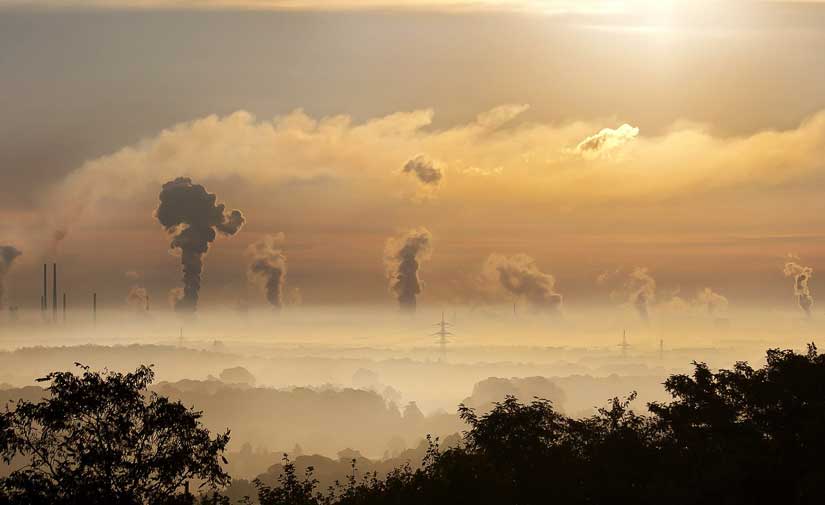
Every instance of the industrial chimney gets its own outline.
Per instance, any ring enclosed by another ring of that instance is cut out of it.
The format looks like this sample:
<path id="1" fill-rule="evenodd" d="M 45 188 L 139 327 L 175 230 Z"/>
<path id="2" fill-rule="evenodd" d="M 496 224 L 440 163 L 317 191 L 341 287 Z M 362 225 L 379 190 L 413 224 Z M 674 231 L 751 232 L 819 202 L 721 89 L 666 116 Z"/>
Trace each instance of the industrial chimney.
<path id="1" fill-rule="evenodd" d="M 57 308 L 58 304 L 57 285 L 57 264 L 53 262 L 53 286 L 52 284 L 53 291 L 52 302 L 53 320 L 57 322 Z"/>

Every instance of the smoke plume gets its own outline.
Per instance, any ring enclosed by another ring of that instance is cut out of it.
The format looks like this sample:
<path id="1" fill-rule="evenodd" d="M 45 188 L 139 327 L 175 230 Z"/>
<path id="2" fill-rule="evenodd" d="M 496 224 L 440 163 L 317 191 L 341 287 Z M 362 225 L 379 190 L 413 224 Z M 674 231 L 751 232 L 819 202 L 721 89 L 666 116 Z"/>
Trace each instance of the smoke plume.
<path id="1" fill-rule="evenodd" d="M 656 282 L 650 274 L 647 268 L 637 267 L 629 275 L 626 285 L 629 295 L 629 301 L 636 310 L 642 320 L 649 321 L 649 305 L 655 297 L 656 289 Z"/>
<path id="2" fill-rule="evenodd" d="M 695 302 L 696 305 L 706 308 L 709 315 L 713 316 L 720 312 L 725 311 L 729 304 L 728 299 L 724 296 L 707 287 L 700 291 L 697 295 Z"/>
<path id="3" fill-rule="evenodd" d="M 238 209 L 227 213 L 224 204 L 216 204 L 216 195 L 207 192 L 203 185 L 193 184 L 190 178 L 180 177 L 164 184 L 159 195 L 160 203 L 154 215 L 169 234 L 173 235 L 170 247 L 174 249 L 180 249 L 183 269 L 183 294 L 174 305 L 176 310 L 193 312 L 197 309 L 203 264 L 203 256 L 208 252 L 209 244 L 215 240 L 217 232 L 230 236 L 238 232 L 245 222 L 243 215 Z"/>
<path id="4" fill-rule="evenodd" d="M 411 230 L 400 236 L 388 239 L 385 247 L 384 260 L 390 291 L 395 295 L 402 310 L 415 311 L 416 305 L 416 298 L 422 291 L 422 282 L 419 275 L 421 263 L 430 258 L 432 251 L 432 234 L 425 228 L 420 228 Z"/>
<path id="5" fill-rule="evenodd" d="M 402 172 L 414 174 L 422 184 L 430 186 L 438 186 L 443 177 L 443 171 L 436 165 L 434 161 L 423 155 L 419 155 L 414 158 L 407 161 L 403 168 Z"/>
<path id="6" fill-rule="evenodd" d="M 4 308 L 3 303 L 4 297 L 5 277 L 10 270 L 15 259 L 23 253 L 14 247 L 5 245 L 7 246 L 0 246 L 0 311 Z"/>
<path id="7" fill-rule="evenodd" d="M 149 311 L 149 296 L 147 291 L 144 287 L 134 286 L 130 288 L 126 301 L 128 305 L 134 308 L 138 312 Z"/>
<path id="8" fill-rule="evenodd" d="M 809 282 L 814 270 L 810 267 L 805 267 L 800 265 L 795 262 L 787 262 L 784 267 L 784 272 L 785 276 L 794 278 L 794 291 L 799 307 L 810 317 L 812 308 L 814 301 L 809 286 Z"/>
<path id="9" fill-rule="evenodd" d="M 492 254 L 487 259 L 483 269 L 485 277 L 494 281 L 510 293 L 525 300 L 533 309 L 555 312 L 561 307 L 563 300 L 562 295 L 555 292 L 555 278 L 551 275 L 541 271 L 533 258 L 524 254 L 519 254 L 507 257 L 502 255 Z"/>
<path id="10" fill-rule="evenodd" d="M 247 252 L 252 260 L 248 269 L 248 275 L 250 279 L 258 281 L 263 288 L 268 302 L 275 308 L 279 309 L 283 306 L 287 268 L 286 257 L 280 247 L 284 239 L 283 232 L 273 236 L 266 236 L 259 241 L 249 246 Z"/>

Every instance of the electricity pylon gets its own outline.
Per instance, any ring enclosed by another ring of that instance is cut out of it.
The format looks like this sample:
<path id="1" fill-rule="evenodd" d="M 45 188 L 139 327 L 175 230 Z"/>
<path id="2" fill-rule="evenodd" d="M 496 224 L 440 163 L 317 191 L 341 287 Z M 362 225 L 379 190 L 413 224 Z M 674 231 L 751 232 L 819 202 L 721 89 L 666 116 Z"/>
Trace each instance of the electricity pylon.
<path id="1" fill-rule="evenodd" d="M 439 330 L 431 335 L 439 337 L 439 341 L 441 356 L 441 360 L 444 361 L 446 360 L 446 346 L 449 341 L 447 337 L 454 335 L 446 329 L 453 324 L 446 322 L 444 317 L 444 313 L 442 310 L 442 317 L 440 322 L 434 325 L 439 327 Z"/>
<path id="2" fill-rule="evenodd" d="M 623 330 L 622 341 L 620 344 L 617 344 L 617 347 L 620 347 L 622 355 L 624 356 L 627 354 L 627 350 L 632 346 L 627 342 L 626 330 Z"/>

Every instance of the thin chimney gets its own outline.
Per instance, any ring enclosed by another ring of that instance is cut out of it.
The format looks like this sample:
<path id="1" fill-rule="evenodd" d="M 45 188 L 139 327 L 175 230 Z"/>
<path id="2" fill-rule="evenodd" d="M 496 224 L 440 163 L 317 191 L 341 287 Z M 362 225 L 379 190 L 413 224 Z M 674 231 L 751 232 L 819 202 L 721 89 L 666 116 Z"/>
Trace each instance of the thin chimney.
<path id="1" fill-rule="evenodd" d="M 53 290 L 52 296 L 52 300 L 53 320 L 56 321 L 57 319 L 57 308 L 58 304 L 57 285 L 57 264 L 53 262 L 53 282 L 52 286 Z"/>
<path id="2" fill-rule="evenodd" d="M 63 293 L 62 304 L 62 317 L 64 324 L 66 321 L 67 301 L 67 296 L 65 292 Z"/>
<path id="3" fill-rule="evenodd" d="M 43 291 L 41 307 L 43 311 L 47 310 L 48 301 L 47 280 L 47 265 L 45 262 L 43 265 Z"/>
<path id="4" fill-rule="evenodd" d="M 97 318 L 97 294 L 93 292 L 93 321 L 96 326 Z"/>

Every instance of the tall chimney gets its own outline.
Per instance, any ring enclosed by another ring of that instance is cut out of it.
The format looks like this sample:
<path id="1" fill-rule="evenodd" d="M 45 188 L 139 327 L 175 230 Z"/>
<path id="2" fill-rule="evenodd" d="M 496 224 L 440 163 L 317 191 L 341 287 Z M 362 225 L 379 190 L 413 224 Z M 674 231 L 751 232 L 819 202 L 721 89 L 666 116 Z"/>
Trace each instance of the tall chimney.
<path id="1" fill-rule="evenodd" d="M 53 316 L 53 320 L 56 321 L 57 319 L 57 308 L 58 304 L 57 285 L 57 264 L 53 262 L 53 282 L 52 286 L 53 290 L 52 304 Z"/>
<path id="2" fill-rule="evenodd" d="M 63 294 L 62 303 L 62 317 L 64 324 L 66 321 L 67 299 L 67 297 L 65 291 Z"/>
<path id="3" fill-rule="evenodd" d="M 96 326 L 97 318 L 97 294 L 93 292 L 93 321 Z"/>
<path id="4" fill-rule="evenodd" d="M 43 265 L 43 289 L 42 302 L 41 307 L 43 311 L 47 310 L 48 301 L 47 280 L 47 265 L 45 262 Z"/>

